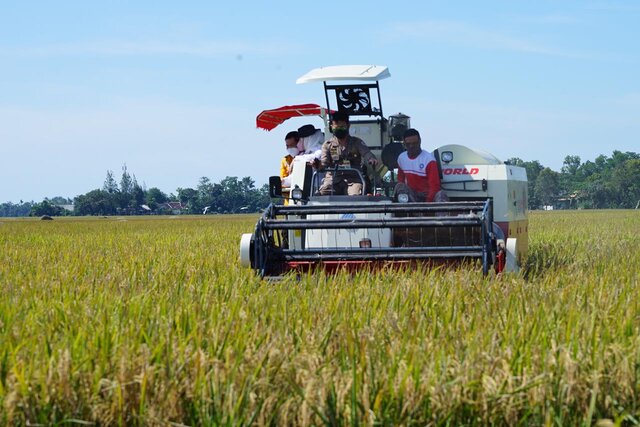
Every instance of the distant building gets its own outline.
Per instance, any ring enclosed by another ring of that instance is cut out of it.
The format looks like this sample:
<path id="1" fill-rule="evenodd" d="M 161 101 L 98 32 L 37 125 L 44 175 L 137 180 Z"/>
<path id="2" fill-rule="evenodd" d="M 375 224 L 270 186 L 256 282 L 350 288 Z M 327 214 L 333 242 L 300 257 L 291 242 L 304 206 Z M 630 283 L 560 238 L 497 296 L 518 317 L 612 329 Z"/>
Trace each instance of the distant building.
<path id="1" fill-rule="evenodd" d="M 164 212 L 169 213 L 175 215 L 182 214 L 184 209 L 187 208 L 180 202 L 167 202 L 158 205 L 158 210 Z"/>
<path id="2" fill-rule="evenodd" d="M 579 197 L 577 191 L 571 194 L 564 197 L 561 197 L 556 200 L 555 207 L 557 209 L 577 209 Z"/>

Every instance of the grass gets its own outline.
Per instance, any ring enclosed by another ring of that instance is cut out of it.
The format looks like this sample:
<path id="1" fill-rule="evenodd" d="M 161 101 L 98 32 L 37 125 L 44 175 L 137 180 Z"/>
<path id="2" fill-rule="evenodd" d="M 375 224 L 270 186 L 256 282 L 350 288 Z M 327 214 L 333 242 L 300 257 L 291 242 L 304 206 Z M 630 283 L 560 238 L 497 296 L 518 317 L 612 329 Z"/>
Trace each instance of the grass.
<path id="1" fill-rule="evenodd" d="M 480 269 L 359 272 L 355 276 L 314 274 L 273 283 L 262 282 L 249 270 L 241 269 L 237 260 L 239 235 L 252 230 L 257 217 L 244 215 L 177 218 L 67 218 L 50 221 L 0 219 L 0 424 L 18 425 L 392 425 L 592 425 L 636 425 L 640 423 L 640 238 L 640 214 L 635 211 L 532 212 L 530 219 L 530 248 L 525 275 L 483 279 Z"/>

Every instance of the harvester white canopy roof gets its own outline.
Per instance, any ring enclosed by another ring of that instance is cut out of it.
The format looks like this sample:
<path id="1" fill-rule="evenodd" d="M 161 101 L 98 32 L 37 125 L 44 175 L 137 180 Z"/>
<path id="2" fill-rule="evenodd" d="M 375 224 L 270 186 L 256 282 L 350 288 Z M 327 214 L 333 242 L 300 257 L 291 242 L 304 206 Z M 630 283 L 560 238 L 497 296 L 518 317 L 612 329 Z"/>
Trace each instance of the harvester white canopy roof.
<path id="1" fill-rule="evenodd" d="M 378 81 L 390 77 L 389 69 L 385 66 L 375 65 L 341 65 L 339 66 L 333 66 L 317 68 L 310 71 L 296 80 L 297 85 L 298 84 L 320 81 L 343 80 L 372 81 Z"/>

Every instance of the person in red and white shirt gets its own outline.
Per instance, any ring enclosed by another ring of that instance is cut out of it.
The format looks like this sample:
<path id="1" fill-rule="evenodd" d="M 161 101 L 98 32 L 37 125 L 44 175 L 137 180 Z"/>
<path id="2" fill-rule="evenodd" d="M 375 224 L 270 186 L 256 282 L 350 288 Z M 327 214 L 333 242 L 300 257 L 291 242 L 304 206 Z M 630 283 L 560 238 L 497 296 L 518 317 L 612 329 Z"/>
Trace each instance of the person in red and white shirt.
<path id="1" fill-rule="evenodd" d="M 436 160 L 433 154 L 421 148 L 421 140 L 419 132 L 414 129 L 407 129 L 404 134 L 403 141 L 406 151 L 400 154 L 397 161 L 398 165 L 397 185 L 395 186 L 394 193 L 397 199 L 399 194 L 407 194 L 410 202 L 423 202 L 444 201 L 448 200 L 441 190 L 440 179 Z"/>

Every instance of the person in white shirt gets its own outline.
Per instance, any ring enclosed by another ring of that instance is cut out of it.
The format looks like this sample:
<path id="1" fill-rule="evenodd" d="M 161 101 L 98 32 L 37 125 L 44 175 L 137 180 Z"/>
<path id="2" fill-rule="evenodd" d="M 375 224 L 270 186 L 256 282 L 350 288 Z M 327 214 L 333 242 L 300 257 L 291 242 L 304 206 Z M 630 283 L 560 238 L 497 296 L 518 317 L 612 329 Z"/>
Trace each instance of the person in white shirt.
<path id="1" fill-rule="evenodd" d="M 408 195 L 409 202 L 439 202 L 448 200 L 444 192 L 441 190 L 441 186 L 437 163 L 433 154 L 421 148 L 421 138 L 419 132 L 414 129 L 408 129 L 404 132 L 403 141 L 406 151 L 401 153 L 398 157 L 398 167 L 397 184 L 394 190 L 396 197 L 403 193 Z"/>

